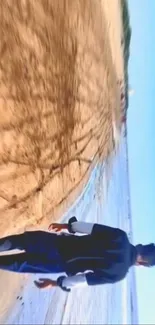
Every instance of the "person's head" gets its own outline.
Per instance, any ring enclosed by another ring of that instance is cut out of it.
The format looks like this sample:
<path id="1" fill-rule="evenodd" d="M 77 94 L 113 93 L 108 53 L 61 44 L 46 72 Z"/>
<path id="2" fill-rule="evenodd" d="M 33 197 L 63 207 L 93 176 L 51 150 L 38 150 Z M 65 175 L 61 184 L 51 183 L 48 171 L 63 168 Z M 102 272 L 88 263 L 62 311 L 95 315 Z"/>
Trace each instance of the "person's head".
<path id="1" fill-rule="evenodd" d="M 140 266 L 140 265 L 149 267 L 154 266 L 155 266 L 155 246 L 154 244 L 142 245 L 140 244 L 136 246 L 137 253 L 136 264 L 136 265 Z"/>

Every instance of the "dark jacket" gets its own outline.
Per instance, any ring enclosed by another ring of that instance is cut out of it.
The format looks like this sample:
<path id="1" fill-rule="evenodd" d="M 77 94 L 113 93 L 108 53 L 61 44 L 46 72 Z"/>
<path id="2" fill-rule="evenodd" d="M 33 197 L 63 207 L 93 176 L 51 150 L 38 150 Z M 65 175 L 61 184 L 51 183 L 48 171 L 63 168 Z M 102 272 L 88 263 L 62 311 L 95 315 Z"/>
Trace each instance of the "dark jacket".
<path id="1" fill-rule="evenodd" d="M 58 244 L 60 253 L 65 263 L 65 268 L 67 275 L 74 275 L 80 272 L 91 271 L 86 273 L 86 277 L 88 285 L 93 285 L 109 283 L 114 283 L 123 279 L 126 275 L 130 267 L 135 264 L 136 258 L 136 248 L 132 245 L 130 243 L 126 234 L 123 230 L 102 225 L 94 224 L 94 226 L 91 235 L 78 236 L 74 235 L 64 236 L 66 235 L 59 236 L 59 240 Z"/>

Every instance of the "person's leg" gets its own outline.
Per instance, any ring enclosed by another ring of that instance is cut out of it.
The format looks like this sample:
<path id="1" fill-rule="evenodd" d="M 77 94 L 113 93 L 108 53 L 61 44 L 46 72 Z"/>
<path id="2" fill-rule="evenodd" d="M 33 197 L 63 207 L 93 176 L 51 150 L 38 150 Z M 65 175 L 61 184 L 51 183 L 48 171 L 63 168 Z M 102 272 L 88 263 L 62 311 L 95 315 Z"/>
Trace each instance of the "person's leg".
<path id="1" fill-rule="evenodd" d="M 60 273 L 64 272 L 64 267 L 62 262 L 61 259 L 51 260 L 46 258 L 42 255 L 23 253 L 18 253 L 20 254 L 6 255 L 0 256 L 0 269 L 19 273 Z"/>
<path id="2" fill-rule="evenodd" d="M 55 242 L 55 238 L 56 236 L 57 235 L 42 231 L 34 231 L 30 232 L 25 232 L 21 234 L 18 234 L 5 237 L 0 239 L 0 252 L 2 252 L 16 249 L 23 250 L 30 253 L 42 253 L 46 254 L 47 251 L 48 253 L 50 248 L 51 249 Z M 51 248 L 48 247 L 50 246 Z"/>
<path id="3" fill-rule="evenodd" d="M 0 239 L 0 252 L 8 251 L 10 250 L 17 249 L 24 250 L 23 244 L 24 234 L 18 234 L 16 235 L 9 236 L 1 238 Z"/>

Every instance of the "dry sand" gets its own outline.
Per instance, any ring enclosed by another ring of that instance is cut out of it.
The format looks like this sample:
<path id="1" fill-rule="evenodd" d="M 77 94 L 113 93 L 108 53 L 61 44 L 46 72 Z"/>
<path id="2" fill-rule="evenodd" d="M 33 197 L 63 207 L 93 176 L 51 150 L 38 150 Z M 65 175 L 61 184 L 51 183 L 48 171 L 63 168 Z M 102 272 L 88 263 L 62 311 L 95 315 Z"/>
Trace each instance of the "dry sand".
<path id="1" fill-rule="evenodd" d="M 0 0 L 0 7 L 0 149 L 0 235 L 4 236 L 8 234 L 30 229 L 42 228 L 46 229 L 48 223 L 60 217 L 75 199 L 88 179 L 90 171 L 96 162 L 107 158 L 115 147 L 114 125 L 118 132 L 121 127 L 120 92 L 117 81 L 123 78 L 123 52 L 121 47 L 122 29 L 120 6 L 120 0 L 84 0 L 69 1 L 61 0 L 26 0 Z M 0 314 L 1 320 L 5 318 L 10 305 L 23 284 L 23 277 L 1 272 L 1 291 Z M 10 284 L 9 295 L 6 286 L 6 281 Z"/>

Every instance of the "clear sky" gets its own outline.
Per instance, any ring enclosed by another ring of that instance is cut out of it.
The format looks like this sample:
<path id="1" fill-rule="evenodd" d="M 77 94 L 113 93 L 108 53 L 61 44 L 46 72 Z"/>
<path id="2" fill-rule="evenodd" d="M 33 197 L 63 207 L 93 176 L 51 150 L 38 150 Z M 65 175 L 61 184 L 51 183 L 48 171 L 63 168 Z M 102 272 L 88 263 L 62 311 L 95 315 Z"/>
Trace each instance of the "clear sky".
<path id="1" fill-rule="evenodd" d="M 133 225 L 134 244 L 155 242 L 155 0 L 129 0 L 130 18 L 132 30 L 132 35 L 130 52 L 129 73 L 130 83 L 135 92 L 130 99 L 128 113 L 128 133 L 129 155 L 130 186 L 131 194 L 131 202 Z M 139 324 L 155 324 L 155 267 L 151 269 L 137 267 L 136 275 L 137 277 L 137 292 L 138 298 L 139 320 Z"/>

